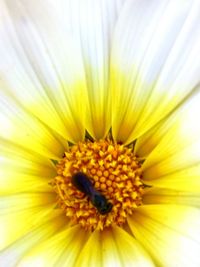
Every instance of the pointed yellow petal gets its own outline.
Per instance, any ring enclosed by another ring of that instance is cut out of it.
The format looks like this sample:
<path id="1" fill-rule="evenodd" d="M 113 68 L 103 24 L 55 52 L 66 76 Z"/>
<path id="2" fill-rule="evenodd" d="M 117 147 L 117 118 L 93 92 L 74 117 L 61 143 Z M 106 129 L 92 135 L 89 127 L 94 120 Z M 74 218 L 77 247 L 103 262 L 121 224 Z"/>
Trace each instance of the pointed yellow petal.
<path id="1" fill-rule="evenodd" d="M 43 193 L 27 193 L 15 194 L 0 197 L 0 216 L 7 215 L 9 215 L 29 209 L 33 209 L 37 207 L 42 207 L 56 202 L 56 197 L 54 193 L 47 193 L 41 192 Z"/>
<path id="2" fill-rule="evenodd" d="M 85 76 L 81 51 L 81 47 L 79 42 L 70 29 L 70 25 L 64 24 L 63 9 L 60 2 L 53 3 L 47 0 L 43 2 L 33 1 L 17 1 L 13 2 L 8 0 L 5 5 L 1 2 L 1 13 L 4 18 L 0 24 L 1 50 L 1 59 L 0 66 L 5 84 L 6 84 L 11 95 L 18 100 L 23 107 L 32 113 L 50 128 L 54 130 L 63 137 L 75 142 L 83 139 L 85 133 L 84 122 L 87 99 Z"/>
<path id="3" fill-rule="evenodd" d="M 40 244 L 38 244 L 24 256 L 19 263 L 19 267 L 24 267 L 28 266 L 32 267 L 36 267 L 40 266 L 45 267 L 66 266 L 70 266 L 70 267 L 74 266 L 76 259 L 84 245 L 86 239 L 88 234 L 84 230 L 78 226 L 73 226 L 75 227 L 70 227 L 66 229 L 53 236 Z"/>
<path id="4" fill-rule="evenodd" d="M 200 201 L 199 192 L 190 192 L 178 190 L 174 190 L 158 188 L 151 188 L 147 190 L 146 190 L 144 195 L 143 196 L 143 203 L 146 204 L 177 204 L 193 206 L 200 207 Z"/>
<path id="5" fill-rule="evenodd" d="M 82 267 L 93 266 L 101 267 L 103 266 L 110 267 L 117 266 L 115 267 L 128 266 L 132 266 L 130 265 L 141 267 L 145 266 L 145 267 L 149 266 L 153 267 L 154 265 L 149 256 L 134 238 L 125 232 L 125 231 L 118 227 L 114 227 L 112 228 L 106 229 L 102 231 L 95 231 L 91 236 L 82 251 L 76 263 L 75 267 L 82 266 Z"/>
<path id="6" fill-rule="evenodd" d="M 52 200 L 52 195 L 46 195 L 44 193 L 36 194 L 23 194 L 15 195 L 11 197 L 2 197 L 2 204 L 1 204 L 3 208 L 0 214 L 0 249 L 2 249 L 14 242 L 19 238 L 26 234 L 28 232 L 32 230 L 37 226 L 39 226 L 60 213 L 60 210 L 54 209 L 55 201 L 54 196 Z"/>
<path id="7" fill-rule="evenodd" d="M 187 206 L 171 205 L 147 205 L 138 208 L 136 212 L 128 220 L 129 225 L 135 237 L 151 255 L 155 261 L 157 266 L 200 266 L 200 260 L 199 256 L 200 246 L 200 229 L 199 225 L 200 221 L 200 213 L 199 209 L 193 208 Z"/>
<path id="8" fill-rule="evenodd" d="M 199 192 L 200 188 L 200 181 L 199 177 L 200 167 L 200 124 L 198 123 L 200 111 L 199 100 L 200 102 L 200 92 L 188 100 L 174 120 L 172 122 L 170 126 L 160 140 L 158 139 L 158 143 L 147 157 L 142 167 L 143 169 L 143 175 L 145 183 L 159 187 L 185 191 L 194 191 Z"/>
<path id="9" fill-rule="evenodd" d="M 155 266 L 152 260 L 149 255 L 134 237 L 128 234 L 123 230 L 119 227 L 114 227 L 113 230 L 113 236 L 115 240 L 118 251 L 122 265 L 123 266 L 130 266 L 132 265 L 141 267 L 143 266 L 147 266 L 151 267 Z"/>
<path id="10" fill-rule="evenodd" d="M 28 150 L 39 154 L 49 158 L 58 159 L 63 154 L 64 148 L 47 128 L 36 118 L 32 116 L 24 110 L 7 96 L 1 92 L 0 95 L 0 126 L 1 124 L 0 139 L 5 140 L 21 147 Z"/>
<path id="11" fill-rule="evenodd" d="M 162 140 L 168 132 L 172 130 L 173 127 L 173 131 L 177 131 L 177 125 L 178 127 L 182 124 L 183 124 L 182 128 L 186 123 L 190 123 L 191 122 L 186 122 L 185 118 L 189 119 L 193 121 L 197 120 L 199 115 L 199 113 L 195 114 L 195 112 L 200 112 L 196 106 L 193 111 L 193 102 L 196 97 L 199 99 L 198 92 L 200 90 L 200 86 L 197 86 L 194 91 L 191 95 L 185 98 L 177 109 L 175 110 L 157 124 L 143 135 L 137 139 L 134 149 L 135 152 L 139 157 L 144 158 L 148 156 L 156 147 Z M 178 131 L 179 135 L 182 132 Z M 174 133 L 175 135 L 178 133 Z M 189 111 L 190 115 L 188 113 Z"/>
<path id="12" fill-rule="evenodd" d="M 175 171 L 171 173 L 167 173 L 168 167 L 173 166 L 171 163 L 173 161 L 169 161 L 168 166 L 167 163 L 163 166 L 160 164 L 151 169 L 151 171 L 149 168 L 148 173 L 144 171 L 145 178 L 144 182 L 145 184 L 157 187 L 178 190 L 192 192 L 195 194 L 199 192 L 200 192 L 200 181 L 199 177 L 200 169 L 200 163 L 193 167 L 185 167 L 184 166 L 182 170 Z M 176 158 L 172 158 L 171 160 L 176 160 Z M 166 171 L 166 175 L 162 174 Z M 152 179 L 151 181 L 151 178 L 156 178 L 154 179 L 156 180 Z M 150 177 L 150 179 L 147 178 L 148 177 Z"/>
<path id="13" fill-rule="evenodd" d="M 0 149 L 1 153 L 0 160 L 0 193 L 4 195 L 23 192 L 36 192 L 40 191 L 45 192 L 52 191 L 51 187 L 48 183 L 50 179 L 54 177 L 56 173 L 55 169 L 52 163 L 47 159 L 37 154 L 31 153 L 9 143 L 4 141 L 5 142 L 0 142 Z"/>
<path id="14" fill-rule="evenodd" d="M 183 104 L 168 116 L 166 117 L 148 131 L 137 139 L 136 142 L 134 149 L 135 154 L 136 154 L 141 158 L 147 158 L 148 156 L 162 140 L 173 125 L 177 124 L 177 121 L 180 120 L 181 113 L 182 113 L 184 108 L 184 104 Z M 188 99 L 186 99 L 186 105 Z"/>
<path id="15" fill-rule="evenodd" d="M 79 267 L 80 266 L 85 267 L 92 266 L 99 267 L 103 266 L 102 261 L 102 242 L 101 233 L 100 231 L 96 231 L 92 233 L 89 239 L 82 249 L 82 250 L 75 264 L 75 267 Z"/>
<path id="16" fill-rule="evenodd" d="M 34 246 L 39 244 L 53 235 L 59 231 L 61 227 L 66 226 L 66 217 L 64 216 L 58 216 L 52 219 L 50 215 L 48 222 L 43 224 L 40 226 L 29 232 L 25 235 L 20 237 L 18 240 L 1 252 L 0 257 L 0 262 L 5 266 L 9 267 L 14 266 L 18 266 L 17 264 L 24 255 L 28 251 Z"/>
<path id="17" fill-rule="evenodd" d="M 63 14 L 64 22 L 67 27 L 71 27 L 74 35 L 81 44 L 82 52 L 84 63 L 86 78 L 89 104 L 86 116 L 86 128 L 91 135 L 96 139 L 104 138 L 111 126 L 111 117 L 110 94 L 108 87 L 109 83 L 109 63 L 110 51 L 112 36 L 118 14 L 124 1 L 118 0 L 100 1 L 102 0 L 88 0 L 86 1 L 64 1 L 64 10 Z"/>
<path id="18" fill-rule="evenodd" d="M 112 112 L 113 117 L 112 120 L 114 138 L 125 143 L 129 143 L 143 134 L 151 128 L 173 110 L 193 89 L 199 81 L 199 71 L 200 63 L 196 56 L 200 53 L 200 36 L 198 31 L 200 23 L 200 3 L 197 1 L 160 1 L 150 1 L 142 0 L 140 1 L 126 1 L 123 9 L 120 15 L 115 31 L 113 42 L 111 61 Z"/>

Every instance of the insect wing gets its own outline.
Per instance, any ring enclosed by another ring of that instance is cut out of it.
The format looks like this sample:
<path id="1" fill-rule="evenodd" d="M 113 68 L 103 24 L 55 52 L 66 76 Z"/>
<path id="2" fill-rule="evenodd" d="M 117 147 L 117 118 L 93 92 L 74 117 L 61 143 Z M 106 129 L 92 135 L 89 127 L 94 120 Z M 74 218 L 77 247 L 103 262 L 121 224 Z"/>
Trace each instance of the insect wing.
<path id="1" fill-rule="evenodd" d="M 93 186 L 91 182 L 87 176 L 87 175 L 81 172 L 79 172 L 77 173 L 72 176 L 72 180 L 71 180 L 73 185 L 79 190 L 89 196 L 93 193 Z"/>

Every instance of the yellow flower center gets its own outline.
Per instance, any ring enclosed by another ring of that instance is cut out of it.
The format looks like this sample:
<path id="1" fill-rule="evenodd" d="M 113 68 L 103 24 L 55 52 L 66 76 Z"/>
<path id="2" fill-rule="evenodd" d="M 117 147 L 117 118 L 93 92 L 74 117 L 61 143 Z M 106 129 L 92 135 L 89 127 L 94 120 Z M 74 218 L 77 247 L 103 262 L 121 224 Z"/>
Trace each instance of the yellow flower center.
<path id="1" fill-rule="evenodd" d="M 121 144 L 117 144 L 109 140 L 92 141 L 81 142 L 70 147 L 68 152 L 66 152 L 64 157 L 57 165 L 57 176 L 51 182 L 54 189 L 57 194 L 58 200 L 58 206 L 63 209 L 67 217 L 70 217 L 74 224 L 79 224 L 85 228 L 93 231 L 96 229 L 101 230 L 113 224 L 121 226 L 126 222 L 127 215 L 132 213 L 136 207 L 142 204 L 143 186 L 141 179 L 141 166 L 136 157 L 133 153 L 132 149 Z M 79 179 L 78 185 L 82 184 L 85 189 L 99 194 L 100 198 L 106 200 L 106 203 L 110 205 L 110 209 L 104 214 L 99 211 L 98 206 L 92 202 L 91 194 L 81 191 L 72 179 L 77 175 Z"/>

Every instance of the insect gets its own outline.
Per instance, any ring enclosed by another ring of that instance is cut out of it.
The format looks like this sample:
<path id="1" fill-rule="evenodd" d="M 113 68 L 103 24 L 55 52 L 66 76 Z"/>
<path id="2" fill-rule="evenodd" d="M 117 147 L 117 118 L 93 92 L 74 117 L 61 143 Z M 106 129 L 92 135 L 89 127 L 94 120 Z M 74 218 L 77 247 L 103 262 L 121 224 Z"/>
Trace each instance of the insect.
<path id="1" fill-rule="evenodd" d="M 113 205 L 109 202 L 107 200 L 104 195 L 103 195 L 94 188 L 92 183 L 87 176 L 87 175 L 81 172 L 76 172 L 72 177 L 72 184 L 80 191 L 86 194 L 90 199 L 90 200 L 95 207 L 96 207 L 100 214 L 106 214 L 110 212 L 112 208 Z"/>

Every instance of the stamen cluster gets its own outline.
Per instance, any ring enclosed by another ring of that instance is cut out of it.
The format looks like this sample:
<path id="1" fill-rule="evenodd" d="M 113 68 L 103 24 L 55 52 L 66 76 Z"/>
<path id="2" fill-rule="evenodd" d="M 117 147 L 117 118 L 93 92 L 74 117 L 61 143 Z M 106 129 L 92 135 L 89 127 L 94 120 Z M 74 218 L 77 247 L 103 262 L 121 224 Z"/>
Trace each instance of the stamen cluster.
<path id="1" fill-rule="evenodd" d="M 74 224 L 79 224 L 86 229 L 93 230 L 97 229 L 100 230 L 113 224 L 121 226 L 126 222 L 126 218 L 128 214 L 132 214 L 133 210 L 142 204 L 143 184 L 141 180 L 141 167 L 135 155 L 133 154 L 132 149 L 121 144 L 116 144 L 109 140 L 92 141 L 79 142 L 78 144 L 71 146 L 65 154 L 64 158 L 57 164 L 57 176 L 53 179 L 51 184 L 58 196 L 58 204 L 64 211 L 67 217 L 70 217 Z M 72 176 L 78 172 L 83 172 L 90 178 L 94 188 L 103 194 L 109 202 L 113 204 L 112 210 L 108 214 L 102 215 L 98 211 L 92 204 L 87 195 L 78 190 L 71 182 Z"/>

